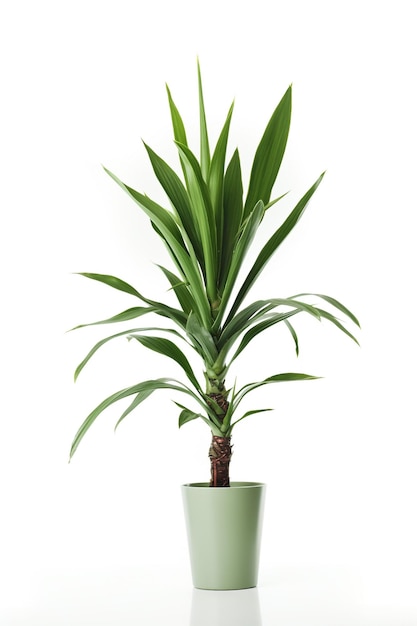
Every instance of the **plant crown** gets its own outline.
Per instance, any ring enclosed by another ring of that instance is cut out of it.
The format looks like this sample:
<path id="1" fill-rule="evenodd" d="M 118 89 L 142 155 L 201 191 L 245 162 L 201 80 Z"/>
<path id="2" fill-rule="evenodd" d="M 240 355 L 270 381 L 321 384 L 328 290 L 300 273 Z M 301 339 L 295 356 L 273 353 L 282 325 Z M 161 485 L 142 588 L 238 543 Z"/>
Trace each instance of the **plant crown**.
<path id="1" fill-rule="evenodd" d="M 268 298 L 244 304 L 248 294 L 270 259 L 300 219 L 307 205 L 323 178 L 323 173 L 306 192 L 261 249 L 246 275 L 242 276 L 243 263 L 266 214 L 283 196 L 271 199 L 272 190 L 281 167 L 290 128 L 292 87 L 288 88 L 271 116 L 255 153 L 246 194 L 243 188 L 239 153 L 237 148 L 228 160 L 227 153 L 228 138 L 233 109 L 231 105 L 214 149 L 210 151 L 200 69 L 198 65 L 198 86 L 200 129 L 200 150 L 199 159 L 190 149 L 183 120 L 168 88 L 167 92 L 175 142 L 177 146 L 183 181 L 164 160 L 145 144 L 153 170 L 171 205 L 168 209 L 124 183 L 114 174 L 105 168 L 109 175 L 147 216 L 169 253 L 173 268 L 159 266 L 176 298 L 176 306 L 149 299 L 128 283 L 114 276 L 92 273 L 81 273 L 86 277 L 131 295 L 140 303 L 110 318 L 75 327 L 120 323 L 152 314 L 169 321 L 169 326 L 131 328 L 111 335 L 96 343 L 76 369 L 75 379 L 100 347 L 123 336 L 177 362 L 187 381 L 168 378 L 146 380 L 112 394 L 104 400 L 88 415 L 75 436 L 70 453 L 71 457 L 86 433 L 99 415 L 112 404 L 127 397 L 131 400 L 115 426 L 156 390 L 169 389 L 192 401 L 192 408 L 179 402 L 179 427 L 195 419 L 202 419 L 216 436 L 229 437 L 235 425 L 250 415 L 271 409 L 253 409 L 243 413 L 239 410 L 242 400 L 255 389 L 271 383 L 315 379 L 311 375 L 291 372 L 274 374 L 265 379 L 229 389 L 225 388 L 225 379 L 230 367 L 258 334 L 282 322 L 291 334 L 298 356 L 299 344 L 292 317 L 302 313 L 312 316 L 316 320 L 327 320 L 357 343 L 356 339 L 334 313 L 341 313 L 359 327 L 358 319 L 340 302 L 328 295 L 304 293 L 285 298 Z M 183 348 L 194 350 L 205 364 L 203 384 L 196 376 Z M 307 303 L 311 295 L 320 300 L 321 306 Z"/>

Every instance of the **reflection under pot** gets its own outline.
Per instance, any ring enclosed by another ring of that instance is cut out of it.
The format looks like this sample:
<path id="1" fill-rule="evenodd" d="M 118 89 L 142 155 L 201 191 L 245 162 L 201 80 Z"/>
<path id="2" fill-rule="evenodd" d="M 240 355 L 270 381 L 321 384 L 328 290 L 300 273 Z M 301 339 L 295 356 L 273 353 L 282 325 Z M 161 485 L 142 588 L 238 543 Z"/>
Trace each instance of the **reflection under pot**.
<path id="1" fill-rule="evenodd" d="M 213 591 L 193 588 L 190 626 L 262 626 L 259 598 L 257 587 L 249 589 L 228 591 Z"/>

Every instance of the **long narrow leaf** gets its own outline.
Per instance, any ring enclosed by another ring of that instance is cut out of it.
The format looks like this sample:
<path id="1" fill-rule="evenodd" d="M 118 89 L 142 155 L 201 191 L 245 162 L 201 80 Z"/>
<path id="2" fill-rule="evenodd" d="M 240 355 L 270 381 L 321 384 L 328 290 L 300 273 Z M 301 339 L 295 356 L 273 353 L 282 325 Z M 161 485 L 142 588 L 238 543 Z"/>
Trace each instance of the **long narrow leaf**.
<path id="1" fill-rule="evenodd" d="M 236 395 L 235 408 L 245 396 L 252 391 L 262 386 L 273 383 L 280 382 L 300 381 L 307 380 L 315 380 L 321 378 L 319 377 L 310 375 L 302 373 L 282 373 L 269 377 L 265 380 L 253 383 L 248 384 L 243 387 L 239 391 Z"/>
<path id="2" fill-rule="evenodd" d="M 173 100 L 169 87 L 166 85 L 169 106 L 172 124 L 174 135 L 174 139 L 184 145 L 188 145 L 186 133 L 184 124 L 181 116 L 176 105 Z M 182 163 L 181 165 L 184 172 L 184 167 Z"/>
<path id="3" fill-rule="evenodd" d="M 286 325 L 294 341 L 295 345 L 295 349 L 297 357 L 299 356 L 299 345 L 297 333 L 292 325 L 288 320 L 283 320 Z"/>
<path id="4" fill-rule="evenodd" d="M 104 345 L 110 341 L 116 338 L 124 336 L 124 337 L 128 337 L 128 336 L 138 332 L 151 331 L 161 331 L 173 334 L 185 341 L 187 340 L 184 337 L 174 329 L 167 329 L 156 327 L 148 327 L 146 328 L 136 328 L 123 331 L 107 337 L 101 340 L 94 345 L 87 355 L 77 367 L 74 374 L 74 381 L 76 381 L 79 375 L 89 361 L 96 352 Z"/>
<path id="5" fill-rule="evenodd" d="M 224 217 L 223 202 L 224 172 L 227 146 L 229 131 L 233 109 L 233 103 L 229 110 L 227 117 L 216 146 L 211 163 L 209 173 L 208 185 L 210 196 L 215 218 L 217 235 L 218 265 L 220 264 L 221 256 L 221 248 L 223 241 L 223 215 Z"/>
<path id="6" fill-rule="evenodd" d="M 188 319 L 186 329 L 187 334 L 195 346 L 199 346 L 201 349 L 201 353 L 206 363 L 207 364 L 212 365 L 216 360 L 218 356 L 218 352 L 211 333 L 198 322 L 198 320 L 193 312 L 191 312 Z"/>
<path id="7" fill-rule="evenodd" d="M 264 316 L 278 306 L 284 306 L 291 307 L 299 312 L 304 311 L 320 320 L 320 314 L 315 307 L 298 300 L 291 298 L 275 298 L 267 300 L 260 300 L 256 301 L 241 311 L 224 326 L 217 344 L 219 348 L 223 350 L 227 343 L 232 342 L 247 328 L 255 322 L 262 320 Z"/>
<path id="8" fill-rule="evenodd" d="M 187 140 L 185 128 L 182 118 L 179 112 L 177 107 L 174 102 L 168 85 L 166 85 L 166 88 L 171 116 L 171 118 L 175 140 L 187 145 Z"/>
<path id="9" fill-rule="evenodd" d="M 257 300 L 240 311 L 230 320 L 228 324 L 223 326 L 220 336 L 217 343 L 219 349 L 222 349 L 224 345 L 234 337 L 238 337 L 245 329 L 265 313 L 273 308 L 271 301 L 267 300 Z"/>
<path id="10" fill-rule="evenodd" d="M 184 327 L 186 322 L 186 317 L 184 312 L 166 305 L 163 303 L 152 300 L 146 297 L 127 283 L 113 276 L 94 273 L 79 273 L 79 275 L 89 278 L 110 286 L 114 288 L 136 296 L 142 301 L 150 305 L 157 314 L 170 319 L 182 327 Z"/>
<path id="11" fill-rule="evenodd" d="M 106 319 L 90 323 L 82 324 L 78 325 L 70 330 L 74 330 L 90 326 L 92 326 L 113 323 L 117 323 L 131 320 L 149 313 L 157 311 L 154 307 L 134 307 Z"/>
<path id="12" fill-rule="evenodd" d="M 90 273 L 80 272 L 76 274 L 89 278 L 105 284 L 123 292 L 133 295 L 146 302 L 146 301 L 136 289 L 132 286 L 126 282 L 114 276 L 102 274 L 94 273 Z"/>
<path id="13" fill-rule="evenodd" d="M 189 292 L 187 287 L 181 279 L 168 269 L 160 265 L 158 266 L 164 274 L 168 280 L 178 300 L 183 311 L 188 316 L 191 311 L 195 308 L 193 300 Z"/>
<path id="14" fill-rule="evenodd" d="M 70 459 L 71 459 L 83 438 L 97 418 L 103 411 L 116 402 L 132 395 L 141 394 L 142 401 L 154 391 L 160 389 L 168 389 L 181 392 L 186 393 L 195 399 L 200 400 L 196 395 L 183 384 L 171 379 L 165 378 L 145 381 L 117 392 L 111 395 L 103 401 L 88 415 L 75 435 L 70 451 Z"/>
<path id="15" fill-rule="evenodd" d="M 115 431 L 128 414 L 129 414 L 140 404 L 148 397 L 150 396 L 153 391 L 152 389 L 148 389 L 148 390 L 138 393 L 134 399 L 128 407 L 122 414 L 116 424 L 114 428 Z"/>
<path id="16" fill-rule="evenodd" d="M 296 309 L 285 313 L 281 313 L 269 314 L 269 317 L 253 327 L 245 334 L 238 348 L 229 361 L 229 365 L 239 356 L 248 345 L 256 336 L 272 326 L 300 312 L 300 309 Z"/>
<path id="17" fill-rule="evenodd" d="M 216 331 L 219 329 L 225 311 L 227 307 L 244 259 L 247 253 L 259 226 L 264 214 L 264 206 L 261 200 L 257 204 L 242 227 L 242 230 L 234 249 L 223 293 L 216 320 L 213 326 L 213 330 Z"/>
<path id="18" fill-rule="evenodd" d="M 226 323 L 232 319 L 246 295 L 273 254 L 298 222 L 305 210 L 309 201 L 319 185 L 325 173 L 323 173 L 302 198 L 281 226 L 275 232 L 262 249 L 239 291 L 228 317 Z"/>
<path id="19" fill-rule="evenodd" d="M 301 312 L 305 312 L 320 320 L 323 312 L 322 309 L 309 305 L 305 306 L 305 303 L 298 300 L 288 299 L 274 299 L 270 301 L 269 306 L 264 309 L 261 321 L 250 329 L 244 336 L 238 348 L 233 356 L 230 360 L 229 364 L 237 358 L 237 357 L 256 336 L 268 328 L 282 321 L 286 321 L 290 317 Z M 284 313 L 278 313 L 274 314 L 267 311 L 280 305 L 295 307 L 292 310 Z M 296 350 L 298 356 L 298 340 L 294 330 L 289 323 L 290 331 L 296 343 Z M 222 347 L 222 354 L 230 347 L 231 339 Z"/>
<path id="20" fill-rule="evenodd" d="M 202 83 L 200 66 L 198 61 L 197 65 L 198 75 L 198 89 L 199 99 L 200 121 L 200 157 L 201 169 L 204 180 L 207 181 L 210 167 L 210 151 L 205 109 Z"/>
<path id="21" fill-rule="evenodd" d="M 224 436 L 222 432 L 218 426 L 214 422 L 203 415 L 195 412 L 188 409 L 183 405 L 177 402 L 174 403 L 183 410 L 182 411 L 179 417 L 179 428 L 181 428 L 184 424 L 199 418 L 203 420 L 210 428 L 213 434 L 220 436 Z"/>
<path id="22" fill-rule="evenodd" d="M 135 334 L 129 335 L 138 341 L 147 348 L 163 355 L 173 360 L 178 364 L 179 364 L 194 387 L 202 394 L 202 391 L 198 381 L 188 360 L 182 351 L 172 342 L 165 338 Z"/>
<path id="23" fill-rule="evenodd" d="M 189 283 L 193 291 L 194 298 L 202 321 L 208 325 L 211 315 L 210 310 L 198 270 L 190 257 L 180 232 L 171 214 L 149 198 L 143 195 L 126 185 L 116 176 L 106 169 L 106 171 L 122 189 L 126 191 L 133 200 L 141 207 L 158 229 L 173 255 L 174 260 L 176 260 L 178 268 L 183 276 Z"/>
<path id="24" fill-rule="evenodd" d="M 286 192 L 278 197 L 268 202 L 268 203 L 265 207 L 265 211 L 266 211 L 286 196 L 287 196 L 289 192 Z"/>
<path id="25" fill-rule="evenodd" d="M 248 216 L 257 202 L 261 199 L 266 206 L 270 199 L 272 189 L 278 174 L 284 154 L 289 132 L 291 116 L 291 85 L 287 90 L 271 117 L 260 143 L 257 149 L 252 167 L 248 191 L 245 206 L 244 217 Z"/>
<path id="26" fill-rule="evenodd" d="M 342 312 L 348 317 L 360 328 L 360 323 L 356 316 L 345 306 L 339 301 L 332 297 L 323 294 L 309 293 L 302 293 L 292 297 L 296 298 L 306 296 L 310 296 L 319 297 L 327 302 Z"/>
<path id="27" fill-rule="evenodd" d="M 321 313 L 320 314 L 322 318 L 326 319 L 332 323 L 339 329 L 352 339 L 358 346 L 360 344 L 359 343 L 355 336 L 346 329 L 338 319 L 327 311 L 319 308 L 317 306 L 317 310 Z"/>
<path id="28" fill-rule="evenodd" d="M 208 295 L 211 302 L 215 301 L 217 297 L 217 289 L 216 285 L 217 271 L 217 255 L 216 244 L 217 240 L 215 219 L 207 186 L 203 178 L 202 172 L 197 160 L 191 151 L 186 146 L 176 143 L 180 153 L 180 157 L 184 166 L 187 188 L 193 208 L 194 224 L 200 239 L 204 257 L 204 265 Z"/>
<path id="29" fill-rule="evenodd" d="M 238 423 L 247 417 L 255 414 L 272 411 L 274 409 L 268 408 L 264 408 L 266 409 L 256 409 L 248 411 L 241 417 L 231 424 L 231 426 L 228 432 L 229 437 L 231 433 L 236 424 Z"/>
<path id="30" fill-rule="evenodd" d="M 203 255 L 200 242 L 198 238 L 193 219 L 192 208 L 185 188 L 177 175 L 164 160 L 159 157 L 148 145 L 144 144 L 149 156 L 155 174 L 170 200 L 178 216 L 185 233 L 191 244 L 189 248 L 189 253 L 195 253 L 201 266 L 203 263 Z"/>
<path id="31" fill-rule="evenodd" d="M 224 181 L 223 194 L 223 229 L 222 234 L 221 257 L 219 272 L 219 293 L 223 293 L 225 283 L 228 273 L 235 243 L 242 222 L 243 210 L 243 190 L 240 160 L 238 150 L 236 150 L 233 155 L 226 170 Z"/>

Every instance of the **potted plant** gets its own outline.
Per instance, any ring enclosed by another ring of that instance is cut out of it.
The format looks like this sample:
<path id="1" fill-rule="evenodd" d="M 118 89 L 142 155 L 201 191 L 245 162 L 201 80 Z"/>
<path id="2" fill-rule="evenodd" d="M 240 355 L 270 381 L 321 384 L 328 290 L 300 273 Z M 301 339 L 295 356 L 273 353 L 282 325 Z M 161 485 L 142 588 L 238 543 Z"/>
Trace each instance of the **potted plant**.
<path id="1" fill-rule="evenodd" d="M 164 377 L 143 381 L 111 394 L 87 416 L 75 436 L 70 453 L 70 458 L 96 419 L 107 407 L 126 398 L 130 399 L 116 426 L 156 390 L 167 389 L 176 393 L 180 428 L 192 420 L 201 419 L 211 431 L 210 455 L 211 482 L 185 485 L 183 491 L 194 583 L 197 588 L 232 589 L 256 586 L 264 485 L 257 483 L 230 483 L 229 468 L 232 452 L 231 437 L 235 427 L 243 419 L 269 409 L 255 408 L 243 412 L 241 402 L 254 390 L 271 383 L 310 380 L 317 377 L 302 373 L 273 373 L 268 378 L 239 386 L 226 384 L 227 375 L 242 353 L 259 334 L 277 324 L 284 324 L 293 339 L 298 355 L 298 338 L 293 323 L 295 316 L 301 314 L 328 321 L 357 343 L 356 339 L 336 314 L 359 326 L 358 320 L 343 304 L 328 295 L 304 293 L 289 297 L 270 296 L 248 303 L 247 296 L 268 262 L 297 223 L 323 177 L 322 173 L 263 246 L 247 273 L 243 275 L 243 262 L 262 223 L 264 216 L 283 196 L 271 199 L 272 191 L 283 159 L 290 127 L 292 88 L 288 88 L 270 118 L 256 151 L 246 191 L 242 182 L 239 153 L 237 148 L 229 159 L 227 152 L 228 138 L 233 109 L 232 105 L 213 151 L 209 147 L 201 74 L 198 66 L 200 153 L 198 159 L 188 144 L 184 123 L 167 87 L 168 101 L 183 180 L 164 160 L 145 144 L 154 173 L 169 200 L 170 208 L 165 208 L 121 181 L 115 174 L 105 170 L 148 217 L 153 228 L 169 251 L 173 267 L 159 267 L 176 299 L 175 305 L 151 299 L 126 282 L 113 276 L 93 273 L 81 273 L 86 277 L 131 295 L 139 304 L 97 324 L 115 324 L 152 314 L 164 318 L 165 326 L 131 328 L 111 335 L 96 343 L 76 369 L 75 379 L 100 347 L 113 339 L 125 337 L 176 362 L 184 372 L 182 381 Z M 203 376 L 192 369 L 187 351 L 195 351 L 202 360 Z M 309 303 L 312 295 L 321 305 Z"/>

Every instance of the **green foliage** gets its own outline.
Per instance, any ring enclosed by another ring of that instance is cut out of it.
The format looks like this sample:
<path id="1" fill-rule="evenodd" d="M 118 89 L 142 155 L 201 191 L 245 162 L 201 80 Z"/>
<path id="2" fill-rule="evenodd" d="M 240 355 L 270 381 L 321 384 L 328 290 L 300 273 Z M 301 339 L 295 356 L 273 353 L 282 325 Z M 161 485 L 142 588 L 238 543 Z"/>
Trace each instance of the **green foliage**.
<path id="1" fill-rule="evenodd" d="M 80 275 L 128 294 L 142 303 L 106 319 L 77 327 L 125 322 L 150 313 L 165 318 L 173 327 L 136 328 L 113 334 L 96 343 L 76 369 L 75 379 L 99 349 L 110 341 L 123 337 L 136 340 L 143 347 L 166 356 L 175 362 L 191 384 L 191 388 L 180 381 L 164 378 L 144 381 L 109 396 L 88 415 L 76 435 L 71 450 L 71 457 L 93 422 L 107 407 L 125 398 L 133 398 L 115 426 L 156 390 L 166 389 L 188 395 L 199 410 L 188 408 L 176 402 L 180 409 L 179 426 L 201 418 L 217 436 L 229 436 L 237 423 L 251 415 L 272 409 L 253 409 L 239 414 L 240 402 L 252 391 L 270 383 L 311 380 L 317 377 L 300 373 L 283 373 L 227 391 L 224 382 L 229 368 L 255 338 L 269 328 L 283 322 L 294 342 L 297 356 L 299 352 L 299 340 L 291 318 L 301 314 L 311 315 L 316 321 L 327 320 L 357 343 L 356 338 L 334 314 L 339 312 L 358 327 L 359 321 L 344 305 L 328 295 L 306 293 L 288 298 L 271 298 L 242 305 L 268 262 L 298 222 L 323 178 L 321 174 L 263 246 L 246 275 L 241 276 L 244 261 L 261 227 L 266 210 L 270 210 L 283 196 L 270 200 L 282 164 L 290 128 L 292 90 L 290 86 L 276 107 L 255 152 L 246 194 L 242 180 L 239 152 L 236 148 L 228 161 L 228 139 L 234 106 L 230 107 L 213 153 L 210 149 L 200 68 L 198 66 L 198 93 L 200 128 L 200 155 L 196 157 L 188 144 L 184 122 L 167 86 L 167 93 L 175 143 L 177 147 L 182 178 L 149 146 L 145 145 L 154 173 L 169 201 L 169 208 L 165 208 L 121 181 L 115 174 L 105 170 L 147 216 L 171 256 L 173 268 L 159 266 L 178 302 L 177 308 L 145 297 L 133 286 L 114 276 L 86 273 Z M 186 354 L 193 350 L 202 361 L 205 378 L 200 382 Z M 309 297 L 319 298 L 327 309 L 307 302 Z M 168 333 L 175 341 L 153 334 Z M 223 407 L 214 396 L 223 396 Z"/>

